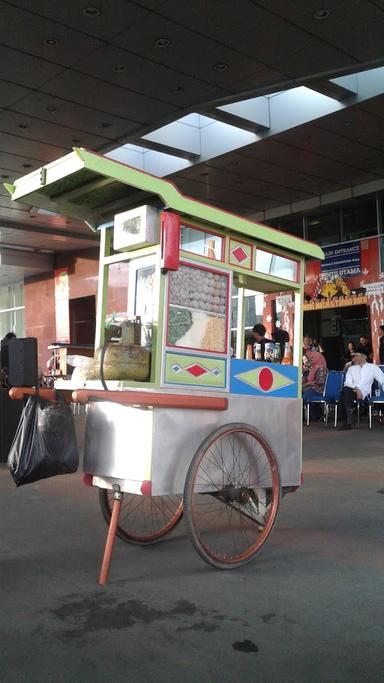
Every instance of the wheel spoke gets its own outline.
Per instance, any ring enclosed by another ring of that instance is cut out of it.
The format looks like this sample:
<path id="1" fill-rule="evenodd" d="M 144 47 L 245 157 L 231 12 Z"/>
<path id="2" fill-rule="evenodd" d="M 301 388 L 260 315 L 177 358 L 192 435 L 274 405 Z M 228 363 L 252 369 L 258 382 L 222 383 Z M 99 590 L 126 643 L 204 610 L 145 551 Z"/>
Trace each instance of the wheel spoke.
<path id="1" fill-rule="evenodd" d="M 275 457 L 265 440 L 254 428 L 247 425 L 235 424 L 217 429 L 199 448 L 188 471 L 184 497 L 185 516 L 187 527 L 192 541 L 200 555 L 208 562 L 216 567 L 227 568 L 241 564 L 250 560 L 263 544 L 271 531 L 276 517 L 280 496 L 280 484 Z"/>
<path id="2" fill-rule="evenodd" d="M 136 544 L 149 544 L 157 541 L 170 531 L 182 517 L 182 497 L 175 495 L 150 497 L 125 493 L 124 497 L 117 530 L 117 535 L 123 540 Z M 100 502 L 105 520 L 109 523 L 113 501 L 113 492 L 108 490 L 100 489 Z"/>

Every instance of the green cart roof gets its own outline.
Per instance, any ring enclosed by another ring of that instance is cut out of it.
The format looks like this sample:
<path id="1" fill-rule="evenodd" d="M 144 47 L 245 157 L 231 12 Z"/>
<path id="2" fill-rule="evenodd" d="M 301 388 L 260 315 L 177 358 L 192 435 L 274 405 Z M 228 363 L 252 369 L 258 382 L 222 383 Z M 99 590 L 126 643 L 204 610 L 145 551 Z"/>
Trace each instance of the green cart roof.
<path id="1" fill-rule="evenodd" d="M 14 200 L 23 202 L 70 217 L 84 220 L 93 230 L 112 219 L 114 214 L 138 205 L 151 202 L 155 198 L 160 198 L 166 207 L 190 219 L 230 230 L 240 235 L 259 240 L 268 245 L 281 248 L 305 257 L 323 259 L 324 255 L 322 249 L 317 245 L 272 228 L 268 227 L 183 195 L 171 181 L 162 179 L 82 148 L 74 148 L 73 152 L 58 159 L 16 180 L 13 185 L 4 184 Z"/>

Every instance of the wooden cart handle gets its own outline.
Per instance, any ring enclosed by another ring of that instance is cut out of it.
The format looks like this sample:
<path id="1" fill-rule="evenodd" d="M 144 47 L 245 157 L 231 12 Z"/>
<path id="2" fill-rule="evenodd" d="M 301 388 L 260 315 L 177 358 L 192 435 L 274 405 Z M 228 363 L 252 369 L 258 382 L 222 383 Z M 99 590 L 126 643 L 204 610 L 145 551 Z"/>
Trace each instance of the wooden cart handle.
<path id="1" fill-rule="evenodd" d="M 99 400 L 115 402 L 125 405 L 132 405 L 192 409 L 219 410 L 227 410 L 228 406 L 228 399 L 220 397 L 186 395 L 176 394 L 168 394 L 155 392 L 133 391 L 116 391 L 94 390 L 77 390 L 72 393 L 72 402 L 86 403 L 93 400 Z"/>
<path id="2" fill-rule="evenodd" d="M 44 400 L 53 401 L 57 401 L 57 393 L 55 389 L 42 388 L 22 387 L 12 387 L 9 391 L 9 395 L 11 399 L 17 400 L 21 400 L 26 396 L 38 396 Z M 63 390 L 65 391 L 60 391 L 60 395 L 68 402 L 72 401 L 71 391 L 67 390 Z"/>

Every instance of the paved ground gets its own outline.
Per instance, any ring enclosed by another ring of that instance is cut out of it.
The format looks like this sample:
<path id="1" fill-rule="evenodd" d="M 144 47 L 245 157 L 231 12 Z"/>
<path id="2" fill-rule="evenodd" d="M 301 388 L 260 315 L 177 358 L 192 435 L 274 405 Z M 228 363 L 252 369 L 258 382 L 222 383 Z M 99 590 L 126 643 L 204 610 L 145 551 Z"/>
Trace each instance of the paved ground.
<path id="1" fill-rule="evenodd" d="M 318 424 L 304 430 L 305 484 L 301 490 L 284 498 L 275 532 L 255 562 L 233 572 L 218 572 L 201 561 L 186 538 L 183 522 L 166 541 L 145 550 L 117 542 L 108 587 L 99 588 L 96 581 L 106 532 L 94 490 L 83 486 L 78 475 L 64 476 L 15 489 L 5 466 L 0 467 L 0 679 L 1 683 L 162 682 L 204 683 L 245 681 L 267 683 L 377 683 L 384 682 L 384 559 L 383 536 L 384 489 L 384 427 L 379 425 L 371 432 L 364 424 L 360 431 L 342 432 Z"/>

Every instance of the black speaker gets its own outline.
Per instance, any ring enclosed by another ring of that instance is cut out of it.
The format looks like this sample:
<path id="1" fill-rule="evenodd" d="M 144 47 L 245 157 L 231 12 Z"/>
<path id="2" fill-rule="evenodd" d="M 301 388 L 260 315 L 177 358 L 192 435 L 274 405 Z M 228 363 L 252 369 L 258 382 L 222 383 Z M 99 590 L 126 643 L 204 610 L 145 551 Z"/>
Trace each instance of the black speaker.
<path id="1" fill-rule="evenodd" d="M 11 386 L 37 386 L 38 380 L 37 338 L 32 337 L 25 338 L 13 338 L 9 340 L 8 350 L 9 356 L 9 370 L 8 381 Z"/>
<path id="2" fill-rule="evenodd" d="M 2 339 L 0 345 L 0 349 L 1 367 L 4 372 L 6 377 L 8 377 L 9 371 L 9 353 L 8 349 L 9 339 Z"/>

